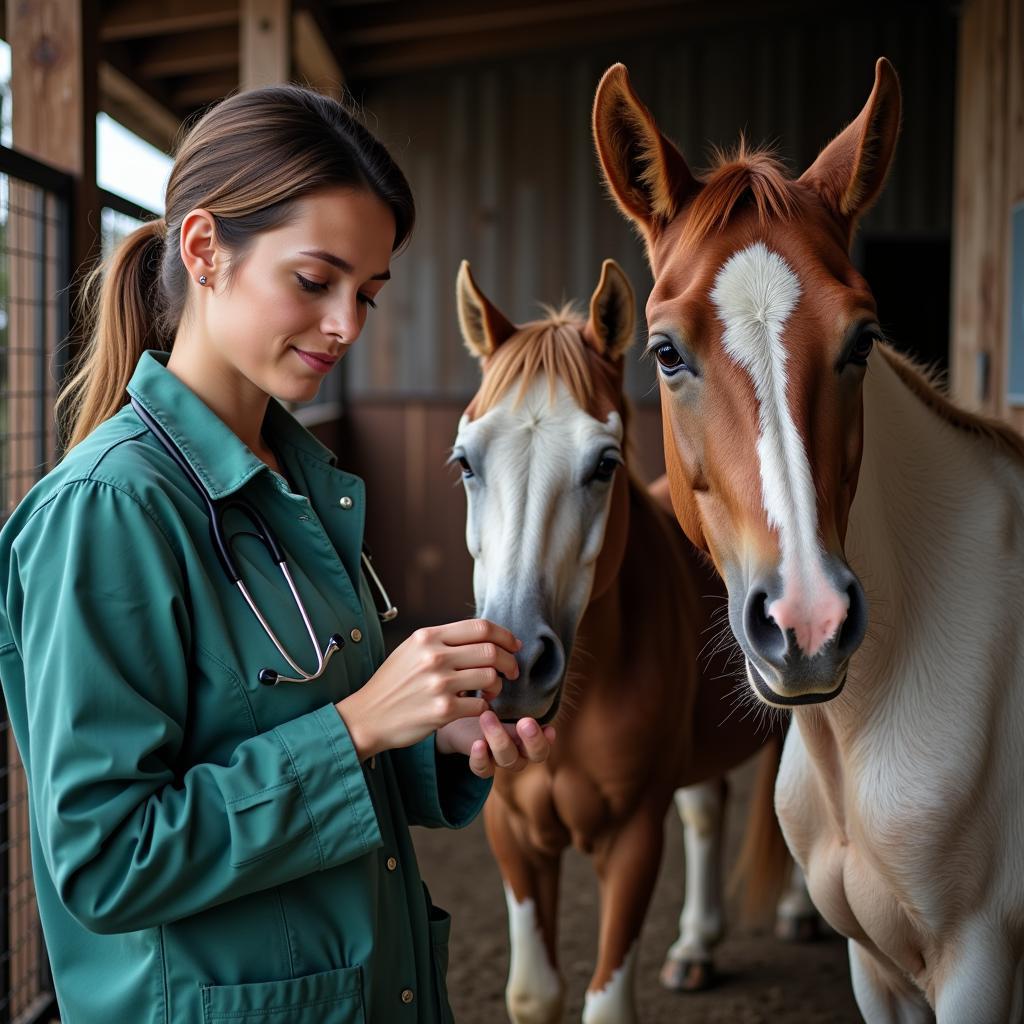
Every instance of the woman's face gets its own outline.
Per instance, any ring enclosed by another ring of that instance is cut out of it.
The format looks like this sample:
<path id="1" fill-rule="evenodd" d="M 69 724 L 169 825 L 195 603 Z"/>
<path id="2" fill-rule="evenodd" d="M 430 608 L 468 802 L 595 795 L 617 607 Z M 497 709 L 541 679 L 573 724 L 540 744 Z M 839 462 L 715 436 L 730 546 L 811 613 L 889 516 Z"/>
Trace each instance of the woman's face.
<path id="1" fill-rule="evenodd" d="M 226 290 L 206 305 L 206 328 L 221 361 L 263 392 L 283 400 L 304 402 L 314 398 L 323 380 L 358 337 L 376 297 L 387 279 L 396 229 L 394 217 L 387 205 L 372 193 L 363 189 L 335 188 L 306 196 L 298 202 L 295 216 L 287 225 L 257 236 Z"/>

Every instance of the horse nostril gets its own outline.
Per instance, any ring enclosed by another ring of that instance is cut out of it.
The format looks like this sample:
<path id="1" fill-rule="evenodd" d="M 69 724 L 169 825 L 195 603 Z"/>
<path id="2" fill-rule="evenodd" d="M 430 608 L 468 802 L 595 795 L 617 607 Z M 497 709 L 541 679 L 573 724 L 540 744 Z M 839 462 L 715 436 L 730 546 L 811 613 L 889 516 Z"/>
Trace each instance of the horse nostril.
<path id="1" fill-rule="evenodd" d="M 555 635 L 543 631 L 535 640 L 524 668 L 523 678 L 529 680 L 531 686 L 541 690 L 558 683 L 562 677 L 565 665 L 564 653 L 560 642 Z"/>
<path id="2" fill-rule="evenodd" d="M 867 608 L 863 590 L 858 580 L 854 576 L 845 590 L 849 601 L 846 617 L 838 636 L 836 645 L 837 653 L 842 657 L 847 657 L 855 651 L 862 641 L 866 630 L 867 620 Z"/>
<path id="3" fill-rule="evenodd" d="M 780 665 L 784 661 L 787 649 L 787 638 L 775 621 L 768 614 L 767 609 L 769 597 L 763 589 L 753 589 L 748 595 L 744 611 L 744 627 L 747 639 L 754 652 L 771 664 Z"/>

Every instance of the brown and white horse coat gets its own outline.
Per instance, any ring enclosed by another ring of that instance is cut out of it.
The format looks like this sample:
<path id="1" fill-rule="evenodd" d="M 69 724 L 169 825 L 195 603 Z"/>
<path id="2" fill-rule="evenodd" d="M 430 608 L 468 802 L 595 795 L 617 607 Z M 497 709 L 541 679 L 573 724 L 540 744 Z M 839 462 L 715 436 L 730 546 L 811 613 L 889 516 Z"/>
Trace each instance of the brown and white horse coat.
<path id="1" fill-rule="evenodd" d="M 467 493 L 467 543 L 473 558 L 477 613 L 508 627 L 523 639 L 519 679 L 507 683 L 493 706 L 503 718 L 557 716 L 558 740 L 548 761 L 515 774 L 499 772 L 484 814 L 488 836 L 505 880 L 512 945 L 506 1005 L 516 1024 L 561 1021 L 565 989 L 556 965 L 556 923 L 559 858 L 569 843 L 592 856 L 600 879 L 601 913 L 598 961 L 586 995 L 585 1024 L 632 1021 L 634 951 L 659 866 L 665 816 L 677 787 L 713 780 L 683 791 L 678 800 L 687 829 L 688 887 L 679 940 L 670 952 L 670 964 L 707 962 L 723 927 L 720 885 L 722 789 L 718 776 L 762 746 L 769 736 L 748 718 L 730 715 L 730 688 L 718 680 L 721 662 L 708 663 L 705 682 L 697 658 L 715 602 L 702 596 L 718 587 L 697 553 L 628 471 L 623 357 L 634 336 L 633 292 L 616 264 L 607 260 L 586 321 L 565 312 L 516 328 L 484 297 L 464 263 L 458 285 L 460 318 L 467 345 L 482 363 L 483 385 L 461 420 L 452 458 L 461 464 Z M 752 830 L 771 828 L 770 781 L 752 812 Z"/>
<path id="2" fill-rule="evenodd" d="M 848 939 L 854 991 L 866 1021 L 983 1024 L 1024 1019 L 1024 655 L 1024 443 L 1005 427 L 957 409 L 908 361 L 883 344 L 872 293 L 847 255 L 856 220 L 879 193 L 893 152 L 901 110 L 894 69 L 882 59 L 865 109 L 795 181 L 766 154 L 741 152 L 698 180 L 637 98 L 621 65 L 607 71 L 595 100 L 595 139 L 611 193 L 643 232 L 655 280 L 647 307 L 651 348 L 659 364 L 666 458 L 673 507 L 688 536 L 710 553 L 729 590 L 730 620 L 757 697 L 794 711 L 776 790 L 776 806 L 790 850 L 804 869 L 815 906 Z"/>

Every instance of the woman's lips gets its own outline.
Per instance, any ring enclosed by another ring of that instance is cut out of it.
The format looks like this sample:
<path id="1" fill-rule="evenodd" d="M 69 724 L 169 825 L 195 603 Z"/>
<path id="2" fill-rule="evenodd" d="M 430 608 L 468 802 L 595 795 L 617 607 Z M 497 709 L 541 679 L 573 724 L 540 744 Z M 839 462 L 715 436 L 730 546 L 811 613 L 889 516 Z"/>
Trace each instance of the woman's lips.
<path id="1" fill-rule="evenodd" d="M 318 372 L 326 374 L 337 362 L 337 358 L 327 357 L 318 355 L 294 348 L 293 349 L 296 353 L 303 361 L 307 365 Z"/>

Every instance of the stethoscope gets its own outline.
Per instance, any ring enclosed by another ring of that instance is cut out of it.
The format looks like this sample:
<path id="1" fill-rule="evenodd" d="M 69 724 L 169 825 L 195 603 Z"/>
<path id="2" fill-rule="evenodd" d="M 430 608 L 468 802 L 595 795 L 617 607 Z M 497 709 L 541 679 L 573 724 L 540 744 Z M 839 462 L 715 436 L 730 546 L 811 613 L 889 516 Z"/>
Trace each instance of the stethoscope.
<path id="1" fill-rule="evenodd" d="M 221 501 L 215 501 L 181 451 L 164 429 L 133 396 L 131 404 L 136 413 L 187 477 L 205 503 L 210 523 L 211 539 L 220 562 L 230 582 L 236 586 L 276 649 L 297 675 L 291 678 L 269 668 L 261 669 L 258 675 L 259 683 L 270 686 L 285 682 L 311 682 L 322 676 L 331 657 L 346 644 L 340 633 L 333 633 L 322 653 L 306 609 L 290 572 L 285 555 L 272 531 L 258 511 L 248 502 L 236 497 Z M 256 532 L 250 535 L 261 541 L 279 567 L 287 583 L 316 653 L 318 670 L 308 674 L 291 658 L 256 605 L 242 579 L 223 529 L 223 516 L 229 509 L 236 509 L 249 520 Z M 364 543 L 361 552 L 362 565 L 383 604 L 383 610 L 377 609 L 377 615 L 383 623 L 397 618 L 398 610 L 392 603 L 373 565 L 369 551 Z"/>

